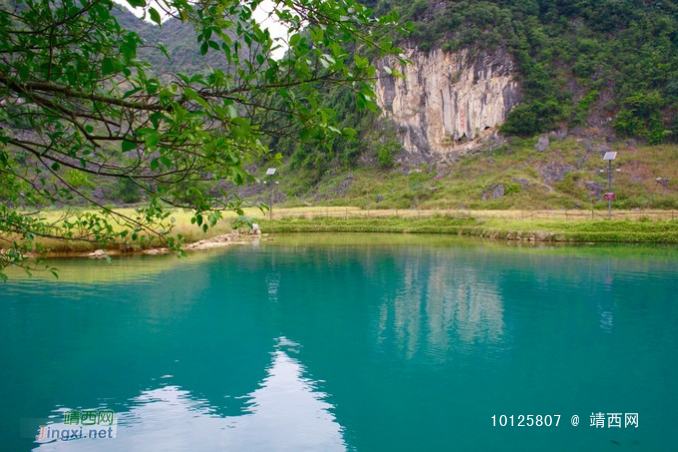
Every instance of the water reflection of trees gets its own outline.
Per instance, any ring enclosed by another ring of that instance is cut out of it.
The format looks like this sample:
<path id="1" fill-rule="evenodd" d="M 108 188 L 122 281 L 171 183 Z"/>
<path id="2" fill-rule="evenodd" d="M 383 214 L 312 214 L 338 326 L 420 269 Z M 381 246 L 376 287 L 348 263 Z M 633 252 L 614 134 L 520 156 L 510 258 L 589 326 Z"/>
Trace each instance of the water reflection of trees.
<path id="1" fill-rule="evenodd" d="M 404 255 L 395 262 L 399 278 L 394 287 L 386 290 L 378 308 L 379 325 L 378 330 L 379 342 L 391 341 L 406 357 L 411 358 L 419 351 L 428 354 L 442 354 L 450 348 L 463 348 L 478 343 L 492 343 L 501 340 L 505 329 L 503 316 L 504 310 L 497 282 L 485 268 L 477 268 L 483 263 L 478 261 L 464 261 L 441 251 L 426 251 L 432 254 L 429 259 L 421 259 L 422 250 L 418 250 L 415 255 Z"/>

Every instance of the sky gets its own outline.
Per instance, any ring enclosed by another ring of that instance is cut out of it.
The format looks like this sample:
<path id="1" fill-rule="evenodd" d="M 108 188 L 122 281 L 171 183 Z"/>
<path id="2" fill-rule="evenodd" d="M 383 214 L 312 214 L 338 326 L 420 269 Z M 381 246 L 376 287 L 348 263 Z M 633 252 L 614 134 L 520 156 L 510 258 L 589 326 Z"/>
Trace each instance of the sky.
<path id="1" fill-rule="evenodd" d="M 264 28 L 268 28 L 273 38 L 286 38 L 287 31 L 285 27 L 269 16 L 274 9 L 275 5 L 272 0 L 264 0 L 254 12 L 254 17 Z M 133 8 L 124 0 L 113 0 L 117 3 L 125 7 L 139 18 L 144 14 L 144 8 Z M 285 49 L 284 48 L 277 51 L 275 56 L 280 57 L 284 54 Z M 150 23 L 153 23 L 147 15 L 145 20 Z M 161 8 L 156 8 L 162 15 Z M 150 4 L 156 3 L 153 0 Z"/>
<path id="2" fill-rule="evenodd" d="M 287 48 L 286 42 L 287 30 L 284 25 L 280 24 L 273 18 L 269 16 L 276 6 L 272 0 L 264 0 L 254 12 L 254 17 L 259 24 L 268 29 L 274 39 L 280 39 L 280 48 L 273 52 L 273 58 L 278 59 L 283 57 Z M 144 8 L 133 8 L 124 0 L 112 0 L 120 5 L 124 6 L 136 16 L 140 18 L 144 13 Z M 145 21 L 151 23 L 153 23 L 147 14 Z M 162 16 L 162 9 L 156 8 Z M 149 4 L 155 3 L 155 1 L 150 1 Z"/>

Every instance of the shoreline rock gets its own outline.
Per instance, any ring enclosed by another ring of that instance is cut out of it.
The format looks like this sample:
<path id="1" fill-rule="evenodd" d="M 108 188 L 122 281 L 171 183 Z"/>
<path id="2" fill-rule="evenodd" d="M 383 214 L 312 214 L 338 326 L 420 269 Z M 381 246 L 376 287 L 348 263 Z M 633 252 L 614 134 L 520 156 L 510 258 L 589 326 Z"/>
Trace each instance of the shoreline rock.
<path id="1" fill-rule="evenodd" d="M 261 230 L 257 227 L 256 231 L 250 234 L 242 234 L 237 230 L 208 239 L 201 240 L 184 246 L 182 250 L 204 250 L 225 247 L 234 245 L 250 243 L 258 239 L 261 235 Z"/>

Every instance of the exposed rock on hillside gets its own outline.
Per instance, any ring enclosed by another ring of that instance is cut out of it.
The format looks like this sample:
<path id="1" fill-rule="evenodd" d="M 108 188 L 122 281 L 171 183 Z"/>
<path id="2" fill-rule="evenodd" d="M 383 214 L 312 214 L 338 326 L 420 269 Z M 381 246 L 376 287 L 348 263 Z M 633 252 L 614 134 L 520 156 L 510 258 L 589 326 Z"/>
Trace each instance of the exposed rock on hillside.
<path id="1" fill-rule="evenodd" d="M 536 151 L 542 152 L 546 150 L 549 146 L 550 145 L 550 141 L 547 135 L 543 135 L 541 136 L 540 136 L 537 143 L 534 147 Z"/>
<path id="2" fill-rule="evenodd" d="M 509 112 L 520 101 L 520 85 L 514 79 L 514 63 L 506 52 L 500 50 L 493 53 L 484 53 L 471 57 L 468 50 L 452 53 L 438 49 L 427 52 L 409 49 L 407 56 L 414 63 L 402 69 L 405 79 L 386 76 L 385 62 L 379 62 L 377 66 L 382 76 L 376 86 L 377 99 L 385 114 L 390 117 L 401 127 L 403 146 L 409 153 L 448 153 L 477 147 L 480 140 L 496 134 L 496 128 L 504 122 Z"/>

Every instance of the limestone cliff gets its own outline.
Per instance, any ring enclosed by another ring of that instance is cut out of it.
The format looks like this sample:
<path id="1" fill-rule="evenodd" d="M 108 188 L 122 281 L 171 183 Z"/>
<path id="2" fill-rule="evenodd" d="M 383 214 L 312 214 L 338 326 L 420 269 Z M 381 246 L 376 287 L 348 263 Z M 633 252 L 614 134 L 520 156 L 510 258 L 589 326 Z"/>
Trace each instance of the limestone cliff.
<path id="1" fill-rule="evenodd" d="M 403 145 L 406 151 L 416 154 L 445 153 L 465 150 L 477 146 L 480 141 L 496 132 L 496 128 L 504 122 L 509 112 L 520 101 L 520 85 L 514 79 L 514 62 L 504 50 L 491 53 L 484 53 L 471 57 L 468 50 L 452 53 L 437 49 L 427 52 L 408 50 L 407 56 L 413 64 L 398 69 L 405 75 L 404 79 L 386 75 L 383 61 L 377 64 L 381 76 L 376 85 L 377 100 L 386 115 L 391 117 L 400 128 Z"/>

